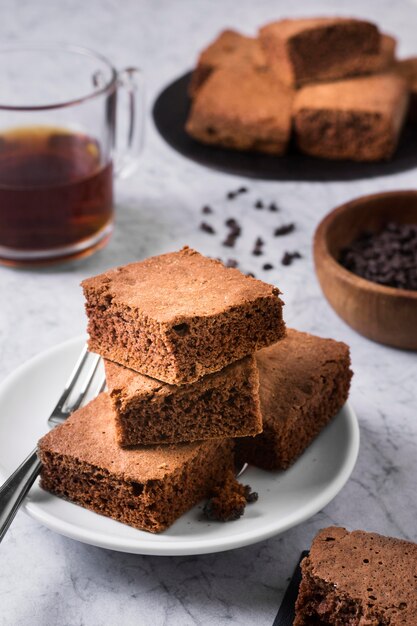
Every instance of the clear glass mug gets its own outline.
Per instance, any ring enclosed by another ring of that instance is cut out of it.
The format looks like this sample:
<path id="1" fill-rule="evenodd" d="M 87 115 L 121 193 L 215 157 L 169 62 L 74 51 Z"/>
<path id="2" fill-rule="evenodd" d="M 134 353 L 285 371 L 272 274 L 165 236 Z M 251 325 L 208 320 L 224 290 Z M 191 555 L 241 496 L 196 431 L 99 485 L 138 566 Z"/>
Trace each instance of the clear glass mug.
<path id="1" fill-rule="evenodd" d="M 118 72 L 106 58 L 88 50 L 72 46 L 44 46 L 16 47 L 0 50 L 0 263 L 15 266 L 37 265 L 87 256 L 107 243 L 113 227 L 113 175 L 125 177 L 135 169 L 143 140 L 143 82 L 138 68 L 129 68 Z M 122 94 L 127 106 L 126 116 L 117 110 L 117 100 Z M 125 136 L 123 147 L 119 147 L 121 130 Z M 116 120 L 121 127 L 116 134 Z"/>

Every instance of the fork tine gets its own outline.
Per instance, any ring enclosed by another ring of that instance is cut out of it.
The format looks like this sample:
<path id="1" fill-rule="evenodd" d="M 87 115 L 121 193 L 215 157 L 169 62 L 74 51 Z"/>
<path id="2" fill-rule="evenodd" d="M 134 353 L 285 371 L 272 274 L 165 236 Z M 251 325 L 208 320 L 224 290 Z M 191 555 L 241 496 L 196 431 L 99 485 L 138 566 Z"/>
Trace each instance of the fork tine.
<path id="1" fill-rule="evenodd" d="M 100 361 L 100 355 L 92 355 L 93 361 L 92 365 L 86 377 L 76 400 L 68 408 L 68 412 L 72 412 L 79 408 L 85 398 L 94 378 L 96 372 Z"/>
<path id="2" fill-rule="evenodd" d="M 66 383 L 63 391 L 52 413 L 61 412 L 63 407 L 69 396 L 80 375 L 80 374 L 89 355 L 87 345 L 85 345 L 71 373 L 69 378 Z"/>

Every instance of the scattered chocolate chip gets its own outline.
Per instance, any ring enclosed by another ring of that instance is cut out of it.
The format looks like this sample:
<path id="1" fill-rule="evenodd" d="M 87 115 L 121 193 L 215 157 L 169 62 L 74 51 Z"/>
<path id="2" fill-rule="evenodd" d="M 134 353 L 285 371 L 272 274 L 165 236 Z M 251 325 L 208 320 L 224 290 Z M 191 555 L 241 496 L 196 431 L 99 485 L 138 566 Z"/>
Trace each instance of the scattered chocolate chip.
<path id="1" fill-rule="evenodd" d="M 281 236 L 286 235 L 294 231 L 295 229 L 295 225 L 294 223 L 290 223 L 281 226 L 275 229 L 274 234 L 274 236 Z"/>
<path id="2" fill-rule="evenodd" d="M 226 267 L 231 268 L 237 268 L 238 266 L 238 261 L 234 259 L 228 259 L 225 264 Z"/>
<path id="3" fill-rule="evenodd" d="M 213 227 L 205 222 L 202 222 L 200 225 L 200 229 L 204 232 L 210 234 L 215 234 L 216 231 L 215 231 Z"/>
<path id="4" fill-rule="evenodd" d="M 264 207 L 263 201 L 259 200 L 257 201 L 256 202 L 254 206 L 257 209 L 263 209 Z"/>
<path id="5" fill-rule="evenodd" d="M 252 254 L 255 256 L 259 256 L 263 254 L 263 250 L 262 250 L 264 243 L 264 241 L 259 237 L 258 237 L 255 242 L 254 249 L 253 247 Z"/>
<path id="6" fill-rule="evenodd" d="M 246 275 L 246 276 L 255 278 L 255 274 L 251 272 L 248 272 Z"/>
<path id="7" fill-rule="evenodd" d="M 294 259 L 298 259 L 303 257 L 302 256 L 298 251 L 291 253 L 289 252 L 285 252 L 283 256 L 281 261 L 282 265 L 286 266 L 291 265 Z"/>
<path id="8" fill-rule="evenodd" d="M 391 287 L 410 290 L 417 290 L 417 224 L 402 224 L 394 222 L 389 222 L 383 226 L 379 232 L 364 232 L 348 247 L 342 250 L 339 261 L 346 269 L 367 280 Z"/>
<path id="9" fill-rule="evenodd" d="M 243 193 L 247 193 L 248 192 L 248 188 L 243 186 L 238 189 L 238 193 L 243 194 Z"/>
<path id="10" fill-rule="evenodd" d="M 236 240 L 237 236 L 233 233 L 229 233 L 226 238 L 221 244 L 227 247 L 234 247 Z"/>
<path id="11" fill-rule="evenodd" d="M 279 210 L 278 206 L 273 202 L 269 204 L 269 211 L 274 212 L 278 212 Z"/>
<path id="12" fill-rule="evenodd" d="M 263 265 L 263 269 L 265 270 L 269 270 L 273 269 L 274 266 L 272 264 L 268 263 L 267 263 Z"/>
<path id="13" fill-rule="evenodd" d="M 204 214 L 211 214 L 213 213 L 213 209 L 210 206 L 206 205 L 204 207 L 203 205 L 202 212 Z"/>
<path id="14" fill-rule="evenodd" d="M 264 245 L 264 240 L 263 242 L 262 238 L 258 237 L 255 242 L 255 246 L 260 247 Z"/>
<path id="15" fill-rule="evenodd" d="M 228 192 L 226 196 L 227 198 L 227 199 L 231 200 L 235 198 L 237 194 L 235 193 L 237 192 L 233 192 L 231 191 L 229 192 Z"/>
<path id="16" fill-rule="evenodd" d="M 225 225 L 233 229 L 240 229 L 240 227 L 237 221 L 233 218 L 230 218 L 225 221 Z"/>
<path id="17" fill-rule="evenodd" d="M 256 256 L 260 256 L 264 253 L 263 252 L 262 250 L 258 248 L 254 248 L 254 250 L 252 252 L 253 255 Z"/>

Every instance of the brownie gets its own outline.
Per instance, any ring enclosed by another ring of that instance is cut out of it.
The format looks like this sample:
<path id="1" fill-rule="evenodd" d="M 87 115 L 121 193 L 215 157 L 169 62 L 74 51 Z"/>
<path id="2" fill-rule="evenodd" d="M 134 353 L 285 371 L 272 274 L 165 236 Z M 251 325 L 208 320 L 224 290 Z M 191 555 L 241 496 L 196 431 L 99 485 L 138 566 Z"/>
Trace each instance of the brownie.
<path id="1" fill-rule="evenodd" d="M 239 463 L 247 462 L 267 470 L 286 469 L 297 459 L 318 434 L 337 413 L 347 399 L 351 377 L 349 349 L 346 344 L 329 339 L 325 339 L 288 328 L 286 338 L 276 344 L 261 350 L 256 355 L 260 380 L 260 399 L 263 422 L 263 432 L 253 438 L 239 438 L 236 442 L 236 454 Z"/>
<path id="2" fill-rule="evenodd" d="M 197 65 L 192 75 L 189 86 L 189 96 L 194 97 L 198 90 L 212 72 L 213 70 L 226 67 L 249 67 L 262 68 L 266 66 L 266 61 L 264 53 L 260 43 L 258 39 L 243 35 L 233 30 L 228 29 L 224 31 L 200 54 Z"/>
<path id="3" fill-rule="evenodd" d="M 211 74 L 198 92 L 192 104 L 186 127 L 187 133 L 195 139 L 204 143 L 242 151 L 255 151 L 281 155 L 286 151 L 291 131 L 291 112 L 293 91 L 278 82 L 270 71 L 239 67 L 219 69 Z"/>
<path id="4" fill-rule="evenodd" d="M 208 258 L 185 246 L 181 251 L 150 258 L 140 262 L 117 268 L 83 281 L 88 318 L 89 348 L 108 359 L 164 382 L 175 384 L 190 383 L 280 339 L 286 333 L 282 315 L 282 302 L 277 288 L 244 275 L 236 269 L 225 267 L 221 262 Z"/>
<path id="5" fill-rule="evenodd" d="M 377 27 L 372 23 L 357 19 L 330 17 L 322 18 L 285 19 L 268 24 L 260 29 L 260 41 L 264 48 L 267 60 L 281 81 L 288 85 L 295 87 L 311 82 L 328 81 L 363 73 L 369 56 L 376 57 L 381 51 L 381 37 Z"/>
<path id="6" fill-rule="evenodd" d="M 41 486 L 48 491 L 98 513 L 143 530 L 159 532 L 167 528 L 180 516 L 200 500 L 210 495 L 214 487 L 233 466 L 232 443 L 227 439 L 172 446 L 123 449 L 117 445 L 111 402 L 107 394 L 101 394 L 85 407 L 75 412 L 65 423 L 48 433 L 39 442 L 39 457 L 42 463 Z"/>
<path id="7" fill-rule="evenodd" d="M 376 161 L 390 158 L 396 149 L 407 111 L 408 101 L 408 92 L 406 82 L 392 71 L 387 73 L 328 83 L 306 86 L 297 93 L 294 108 L 294 119 L 297 142 L 301 151 L 314 156 L 332 159 L 348 159 L 356 161 Z"/>
<path id="8" fill-rule="evenodd" d="M 296 606 L 296 617 L 293 626 L 310 626 L 314 624 L 329 626 L 411 626 L 417 624 L 417 545 L 411 542 L 358 530 L 351 532 L 339 527 L 329 527 L 320 531 L 313 541 L 309 556 L 302 561 L 302 579 Z"/>
<path id="9" fill-rule="evenodd" d="M 106 379 L 115 414 L 117 437 L 119 444 L 123 446 L 188 442 L 208 439 L 254 435 L 262 431 L 262 422 L 259 404 L 259 379 L 255 359 L 252 355 L 227 366 L 220 371 L 206 376 L 195 383 L 179 386 L 170 385 L 138 373 L 110 361 L 105 361 Z"/>
<path id="10" fill-rule="evenodd" d="M 399 73 L 406 81 L 410 92 L 409 120 L 417 124 L 417 57 L 410 58 L 398 61 L 395 65 L 395 71 Z"/>

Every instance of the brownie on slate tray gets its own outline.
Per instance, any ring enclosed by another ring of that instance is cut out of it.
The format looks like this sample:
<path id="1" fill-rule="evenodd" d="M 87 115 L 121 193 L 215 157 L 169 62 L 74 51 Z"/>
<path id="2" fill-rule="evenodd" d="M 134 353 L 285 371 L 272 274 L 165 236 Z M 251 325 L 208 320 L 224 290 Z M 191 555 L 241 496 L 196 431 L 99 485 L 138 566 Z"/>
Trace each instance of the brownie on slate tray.
<path id="1" fill-rule="evenodd" d="M 346 344 L 329 339 L 325 339 L 288 328 L 286 338 L 274 345 L 259 351 L 256 355 L 260 380 L 260 398 L 263 423 L 263 432 L 253 438 L 240 438 L 236 440 L 236 454 L 240 463 L 247 462 L 267 470 L 286 469 L 295 461 L 318 434 L 337 413 L 347 399 L 351 377 L 349 349 Z"/>
<path id="2" fill-rule="evenodd" d="M 210 496 L 215 485 L 222 481 L 226 472 L 233 469 L 233 457 L 231 440 L 226 439 L 172 446 L 123 449 L 117 444 L 111 402 L 107 394 L 102 394 L 85 407 L 75 412 L 67 421 L 44 436 L 38 444 L 39 456 L 42 463 L 41 486 L 49 491 L 84 507 L 139 529 L 155 532 L 163 531 L 185 512 L 203 498 Z"/>
<path id="3" fill-rule="evenodd" d="M 259 403 L 259 378 L 254 356 L 249 356 L 226 367 L 220 371 L 206 376 L 195 383 L 179 386 L 170 385 L 138 373 L 110 361 L 105 360 L 106 379 L 115 414 L 117 438 L 120 445 L 127 446 L 142 444 L 158 444 L 176 443 L 227 437 L 252 436 L 262 431 L 262 421 Z"/>
<path id="4" fill-rule="evenodd" d="M 314 156 L 332 159 L 348 159 L 358 161 L 376 161 L 390 158 L 396 149 L 407 111 L 408 101 L 408 91 L 406 81 L 392 72 L 329 83 L 305 86 L 297 94 L 294 107 L 294 119 L 297 142 L 301 151 Z"/>
<path id="5" fill-rule="evenodd" d="M 286 333 L 282 315 L 282 302 L 277 288 L 244 275 L 238 270 L 225 267 L 221 262 L 208 258 L 185 246 L 181 251 L 150 258 L 140 262 L 117 268 L 83 282 L 88 317 L 89 349 L 110 360 L 162 381 L 174 384 L 192 383 L 205 375 L 220 370 L 227 365 L 279 340 Z"/>
<path id="6" fill-rule="evenodd" d="M 260 30 L 260 39 L 265 51 L 267 60 L 281 81 L 288 85 L 296 87 L 309 82 L 328 81 L 372 71 L 372 63 L 378 63 L 378 56 L 381 50 L 381 37 L 377 27 L 372 23 L 361 20 L 346 18 L 329 17 L 324 18 L 286 19 L 264 25 Z M 371 64 L 371 70 L 366 66 Z"/>
<path id="7" fill-rule="evenodd" d="M 406 80 L 409 88 L 410 94 L 409 119 L 416 124 L 417 120 L 417 57 L 410 58 L 398 61 L 395 65 L 395 71 Z"/>
<path id="8" fill-rule="evenodd" d="M 266 69 L 261 70 L 249 67 L 234 67 L 215 70 L 204 83 L 193 101 L 185 129 L 189 135 L 204 143 L 216 145 L 231 149 L 262 152 L 281 155 L 286 151 L 291 131 L 291 112 L 293 97 L 292 90 L 278 82 L 272 72 Z"/>
<path id="9" fill-rule="evenodd" d="M 258 39 L 243 35 L 233 30 L 227 29 L 220 33 L 220 35 L 200 54 L 197 65 L 192 75 L 189 87 L 189 94 L 192 98 L 201 86 L 212 72 L 213 70 L 226 67 L 238 67 L 245 66 L 261 68 L 266 66 L 266 59 L 262 48 Z"/>
<path id="10" fill-rule="evenodd" d="M 331 527 L 320 531 L 313 541 L 309 556 L 302 561 L 302 579 L 296 606 L 296 617 L 293 626 L 312 626 L 313 624 L 331 626 L 416 626 L 417 619 L 417 545 L 411 542 L 362 531 L 349 532 L 343 528 Z"/>

